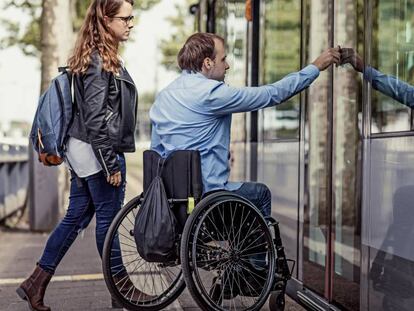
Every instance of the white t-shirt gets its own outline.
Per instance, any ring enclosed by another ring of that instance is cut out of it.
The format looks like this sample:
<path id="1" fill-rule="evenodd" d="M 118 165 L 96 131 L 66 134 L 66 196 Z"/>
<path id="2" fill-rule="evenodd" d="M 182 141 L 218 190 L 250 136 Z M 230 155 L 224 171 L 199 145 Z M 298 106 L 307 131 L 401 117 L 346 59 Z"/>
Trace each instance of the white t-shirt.
<path id="1" fill-rule="evenodd" d="M 69 137 L 67 142 L 66 161 L 70 162 L 65 164 L 72 168 L 78 177 L 83 178 L 90 176 L 99 172 L 103 169 L 102 168 L 93 151 L 91 145 L 75 138 Z"/>

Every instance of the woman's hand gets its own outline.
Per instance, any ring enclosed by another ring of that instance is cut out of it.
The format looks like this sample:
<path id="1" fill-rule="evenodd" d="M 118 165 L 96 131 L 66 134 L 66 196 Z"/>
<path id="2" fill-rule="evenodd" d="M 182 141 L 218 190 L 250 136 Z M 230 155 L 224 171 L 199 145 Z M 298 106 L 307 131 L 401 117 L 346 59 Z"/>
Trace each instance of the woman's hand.
<path id="1" fill-rule="evenodd" d="M 116 173 L 107 177 L 107 182 L 116 187 L 118 187 L 120 186 L 122 181 L 121 173 L 120 171 Z"/>

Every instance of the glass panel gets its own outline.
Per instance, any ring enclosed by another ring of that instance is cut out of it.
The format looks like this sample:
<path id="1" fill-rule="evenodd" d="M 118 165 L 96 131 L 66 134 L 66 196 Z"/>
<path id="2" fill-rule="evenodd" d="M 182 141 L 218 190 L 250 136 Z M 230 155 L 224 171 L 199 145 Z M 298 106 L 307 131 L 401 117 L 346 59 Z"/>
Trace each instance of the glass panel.
<path id="1" fill-rule="evenodd" d="M 370 301 L 369 310 L 375 311 L 380 310 L 387 310 L 410 311 L 414 310 L 414 263 L 413 259 L 409 260 L 393 253 L 375 249 L 370 247 L 370 264 L 369 277 L 371 286 L 369 291 Z M 395 236 L 396 227 L 389 227 L 384 245 L 392 243 Z M 407 241 L 407 233 L 413 237 L 411 225 L 401 230 L 403 234 L 401 241 Z M 403 218 L 413 215 L 412 211 L 407 211 Z M 414 188 L 410 188 L 412 195 Z M 413 221 L 413 217 L 411 217 L 410 221 Z M 408 243 L 404 247 L 409 247 Z"/>
<path id="2" fill-rule="evenodd" d="M 247 164 L 246 151 L 246 142 L 233 142 L 230 147 L 231 153 L 229 161 L 230 161 L 231 174 L 230 175 L 229 180 L 234 181 L 246 181 L 246 168 Z"/>
<path id="3" fill-rule="evenodd" d="M 222 37 L 226 39 L 227 35 L 227 27 L 226 23 L 227 17 L 227 7 L 226 2 L 228 1 L 222 0 L 219 0 L 215 1 L 215 8 L 214 6 L 215 14 L 215 33 Z"/>
<path id="4" fill-rule="evenodd" d="M 348 65 L 334 69 L 333 123 L 334 127 L 333 136 L 333 168 L 332 181 L 334 205 L 333 224 L 333 256 L 332 278 L 333 282 L 332 292 L 334 303 L 341 305 L 342 309 L 357 311 L 359 307 L 360 295 L 359 289 L 360 279 L 360 242 L 361 238 L 360 223 L 360 186 L 359 182 L 360 174 L 361 147 L 360 122 L 362 118 L 362 75 Z M 363 49 L 364 32 L 363 23 L 363 0 L 348 0 L 346 1 L 337 1 L 335 7 L 335 42 L 342 47 L 352 48 L 363 56 Z"/>
<path id="5" fill-rule="evenodd" d="M 269 142 L 259 143 L 258 177 L 258 181 L 267 185 L 272 193 L 272 215 L 279 223 L 280 231 L 287 258 L 298 260 L 298 216 L 299 168 L 298 164 L 299 154 L 299 142 L 278 142 Z M 297 278 L 297 265 L 295 265 L 295 270 L 292 275 Z"/>
<path id="6" fill-rule="evenodd" d="M 375 139 L 370 141 L 370 151 L 367 161 L 370 168 L 366 178 L 369 185 L 364 202 L 364 245 L 369 248 L 369 269 L 364 281 L 368 285 L 369 293 L 369 311 L 385 310 L 412 311 L 414 307 L 414 216 L 413 208 L 414 196 L 414 184 L 413 180 L 414 172 L 414 136 L 393 138 Z"/>
<path id="7" fill-rule="evenodd" d="M 327 199 L 328 195 L 329 169 L 329 161 L 330 145 L 328 139 L 328 116 L 329 72 L 324 70 L 308 90 L 306 98 L 305 155 L 305 188 L 307 192 L 305 203 L 304 220 L 303 278 L 305 285 L 321 295 L 325 295 L 325 267 L 327 256 L 328 221 L 327 212 L 330 205 Z M 311 62 L 324 50 L 329 46 L 329 0 L 305 0 L 305 6 L 304 27 L 307 32 L 305 36 L 304 49 L 307 64 Z"/>
<path id="8" fill-rule="evenodd" d="M 207 17 L 208 5 L 206 0 L 201 0 L 199 3 L 199 8 L 197 16 L 198 27 L 196 29 L 200 30 L 198 31 L 201 32 L 206 32 L 207 30 Z"/>
<path id="9" fill-rule="evenodd" d="M 262 30 L 261 65 L 261 84 L 268 84 L 279 80 L 291 72 L 298 71 L 300 67 L 301 23 L 301 0 L 265 0 L 263 4 L 264 21 Z M 284 103 L 275 107 L 267 108 L 261 112 L 261 117 L 263 124 L 263 139 L 290 139 L 299 137 L 300 96 L 297 95 Z"/>
<path id="10" fill-rule="evenodd" d="M 375 0 L 373 6 L 372 66 L 377 69 L 382 73 L 413 85 L 414 81 L 414 0 Z M 388 90 L 384 88 L 380 88 L 372 92 L 372 120 L 371 129 L 372 133 L 390 132 L 397 131 L 405 131 L 410 130 L 411 116 L 411 109 L 391 98 L 399 91 L 398 83 L 393 87 L 389 79 L 384 76 L 384 84 L 388 86 Z"/>
<path id="11" fill-rule="evenodd" d="M 247 21 L 245 17 L 245 0 L 233 1 L 220 0 L 216 2 L 215 10 L 216 20 L 216 33 L 224 38 L 226 42 L 226 48 L 227 58 L 230 68 L 227 72 L 225 82 L 234 87 L 242 87 L 246 85 L 247 69 L 246 65 L 247 61 Z M 231 137 L 231 171 L 230 180 L 235 181 L 245 180 L 246 176 L 246 165 L 245 161 L 246 152 L 245 148 L 246 132 L 246 113 L 233 114 L 232 120 Z"/>

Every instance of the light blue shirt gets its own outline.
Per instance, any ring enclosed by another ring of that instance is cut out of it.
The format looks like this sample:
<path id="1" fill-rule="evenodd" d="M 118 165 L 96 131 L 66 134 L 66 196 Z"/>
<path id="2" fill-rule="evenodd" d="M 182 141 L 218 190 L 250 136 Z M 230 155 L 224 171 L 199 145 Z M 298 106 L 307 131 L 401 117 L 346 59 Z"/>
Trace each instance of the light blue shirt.
<path id="1" fill-rule="evenodd" d="M 199 150 L 201 155 L 202 175 L 204 192 L 220 189 L 235 190 L 240 187 L 242 183 L 228 183 L 230 169 L 228 161 L 232 113 L 254 111 L 279 104 L 308 87 L 320 75 L 317 66 L 309 65 L 300 71 L 289 75 L 275 83 L 258 87 L 249 87 L 237 88 L 231 87 L 222 82 L 206 78 L 202 73 L 192 73 L 185 71 L 175 80 L 159 93 L 150 111 L 150 117 L 152 124 L 152 130 L 151 149 L 159 153 L 162 157 L 166 157 L 175 150 Z"/>
<path id="2" fill-rule="evenodd" d="M 405 105 L 410 107 L 414 107 L 414 86 L 411 85 L 393 76 L 387 75 L 371 67 L 366 67 L 364 71 L 364 79 L 370 82 L 373 88 Z"/>

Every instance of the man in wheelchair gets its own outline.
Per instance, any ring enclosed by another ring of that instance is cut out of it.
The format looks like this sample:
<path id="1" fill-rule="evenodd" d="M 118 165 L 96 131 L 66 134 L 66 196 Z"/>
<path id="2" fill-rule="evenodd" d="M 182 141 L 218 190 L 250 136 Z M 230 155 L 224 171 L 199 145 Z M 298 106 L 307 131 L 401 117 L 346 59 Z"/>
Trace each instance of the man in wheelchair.
<path id="1" fill-rule="evenodd" d="M 253 111 L 279 104 L 305 89 L 319 76 L 320 70 L 324 70 L 333 63 L 339 63 L 340 55 L 338 49 L 328 49 L 311 64 L 307 66 L 300 71 L 289 75 L 275 83 L 258 87 L 233 88 L 224 83 L 225 75 L 230 67 L 226 60 L 225 42 L 223 38 L 214 34 L 206 33 L 196 33 L 188 38 L 178 55 L 178 65 L 183 70 L 179 77 L 159 93 L 150 111 L 150 116 L 152 127 L 151 149 L 156 151 L 161 157 L 166 157 L 176 150 L 198 150 L 201 155 L 202 174 L 204 193 L 220 189 L 233 192 L 247 199 L 257 206 L 264 216 L 269 216 L 271 212 L 271 193 L 265 184 L 249 182 L 229 182 L 230 128 L 233 113 Z"/>
<path id="2" fill-rule="evenodd" d="M 229 182 L 230 132 L 233 113 L 253 111 L 280 104 L 308 87 L 319 75 L 320 70 L 324 70 L 334 63 L 339 63 L 340 57 L 338 49 L 329 49 L 322 53 L 315 61 L 298 72 L 292 73 L 281 80 L 272 84 L 256 87 L 233 88 L 224 83 L 225 75 L 230 67 L 226 60 L 225 42 L 222 38 L 214 34 L 206 33 L 196 33 L 188 38 L 178 55 L 178 63 L 183 72 L 179 77 L 159 93 L 150 111 L 150 116 L 152 127 L 151 149 L 157 152 L 160 156 L 165 158 L 177 150 L 199 150 L 201 158 L 201 171 L 204 194 L 218 190 L 227 190 L 247 199 L 256 206 L 265 217 L 271 215 L 271 193 L 265 184 L 254 182 Z M 256 275 L 266 274 L 266 258 L 259 254 L 249 257 L 251 267 Z M 224 279 L 229 278 L 225 274 L 220 276 L 222 285 Z M 244 284 L 239 284 L 236 288 L 249 288 Z M 215 280 L 213 280 L 212 292 L 216 291 Z M 247 282 L 255 286 L 254 281 L 247 278 Z M 259 237 L 255 243 L 259 246 L 261 241 Z M 237 296 L 239 292 L 230 294 Z"/>

